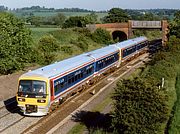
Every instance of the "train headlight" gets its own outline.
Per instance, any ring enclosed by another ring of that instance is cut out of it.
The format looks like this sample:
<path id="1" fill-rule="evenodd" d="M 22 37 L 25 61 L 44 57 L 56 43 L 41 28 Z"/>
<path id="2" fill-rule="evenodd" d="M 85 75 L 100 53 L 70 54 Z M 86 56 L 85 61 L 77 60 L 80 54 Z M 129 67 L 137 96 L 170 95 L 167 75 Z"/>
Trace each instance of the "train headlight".
<path id="1" fill-rule="evenodd" d="M 38 103 L 45 103 L 47 101 L 45 100 L 37 100 Z"/>
<path id="2" fill-rule="evenodd" d="M 25 99 L 23 98 L 18 98 L 18 101 L 25 102 Z"/>

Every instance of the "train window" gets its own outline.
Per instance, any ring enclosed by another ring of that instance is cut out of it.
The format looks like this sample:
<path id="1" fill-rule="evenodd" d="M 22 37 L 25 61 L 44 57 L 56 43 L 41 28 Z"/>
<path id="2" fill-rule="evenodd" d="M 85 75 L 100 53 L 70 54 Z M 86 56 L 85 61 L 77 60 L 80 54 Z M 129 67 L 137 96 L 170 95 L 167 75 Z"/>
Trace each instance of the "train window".
<path id="1" fill-rule="evenodd" d="M 66 82 L 62 82 L 61 84 L 60 82 L 60 87 L 63 88 L 65 83 Z"/>
<path id="2" fill-rule="evenodd" d="M 73 80 L 71 80 L 73 84 L 75 80 L 75 78 L 74 77 L 70 78 Z"/>
<path id="3" fill-rule="evenodd" d="M 83 78 L 83 71 L 80 75 L 80 78 Z"/>
<path id="4" fill-rule="evenodd" d="M 78 74 L 78 79 L 80 79 L 81 78 L 81 74 Z"/>
<path id="5" fill-rule="evenodd" d="M 78 75 L 75 76 L 75 81 L 79 80 L 78 79 Z"/>
<path id="6" fill-rule="evenodd" d="M 72 80 L 71 78 L 68 78 L 68 84 L 71 84 Z"/>

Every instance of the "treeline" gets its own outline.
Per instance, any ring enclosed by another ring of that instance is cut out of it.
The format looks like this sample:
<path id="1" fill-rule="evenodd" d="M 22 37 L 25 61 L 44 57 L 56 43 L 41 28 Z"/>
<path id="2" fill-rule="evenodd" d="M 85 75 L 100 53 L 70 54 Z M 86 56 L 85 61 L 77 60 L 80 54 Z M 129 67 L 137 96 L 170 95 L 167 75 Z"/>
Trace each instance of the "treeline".
<path id="1" fill-rule="evenodd" d="M 57 14 L 58 13 L 71 12 L 88 13 L 107 13 L 111 11 L 111 9 L 107 11 L 96 11 L 84 9 L 76 8 L 63 8 L 61 9 L 49 8 L 37 6 L 35 6 L 20 8 L 8 9 L 8 7 L 2 6 L 0 6 L 0 11 L 7 11 L 11 12 L 15 14 L 17 13 L 21 16 L 20 17 L 26 18 L 31 16 L 42 17 L 42 16 L 35 15 L 38 13 L 53 13 Z M 126 10 L 122 10 L 128 15 L 128 19 L 137 20 L 160 20 L 165 19 L 169 20 L 173 19 L 173 16 L 176 11 L 179 11 L 176 9 L 124 9 Z M 101 23 L 102 22 L 103 24 L 103 21 L 99 22 Z M 103 19 L 104 18 L 100 19 L 103 20 Z M 53 17 L 52 15 L 51 17 Z"/>
<path id="2" fill-rule="evenodd" d="M 35 12 L 94 12 L 91 10 L 77 8 L 63 8 L 61 9 L 49 8 L 37 6 L 33 6 L 31 7 L 27 7 L 14 9 L 13 11 L 18 12 L 30 11 Z"/>
<path id="3" fill-rule="evenodd" d="M 42 25 L 49 25 L 56 26 L 64 28 L 73 27 L 85 27 L 87 23 L 88 24 L 105 23 L 113 23 L 122 22 L 126 22 L 129 20 L 142 20 L 155 21 L 165 19 L 171 19 L 164 16 L 160 16 L 152 13 L 146 12 L 140 12 L 139 10 L 137 11 L 129 12 L 129 10 L 125 10 L 118 8 L 113 8 L 108 11 L 107 15 L 99 19 L 98 20 L 98 16 L 96 12 L 92 12 L 88 14 L 81 16 L 73 16 L 67 17 L 62 13 L 60 12 L 53 16 L 44 17 L 40 16 L 36 16 L 32 13 L 28 14 L 27 12 L 23 14 L 26 16 L 22 17 L 22 19 L 27 23 L 25 24 L 33 25 L 37 27 L 41 26 Z"/>
<path id="4" fill-rule="evenodd" d="M 32 26 L 39 27 L 43 25 L 47 25 L 47 28 L 49 24 L 50 25 L 56 27 L 66 28 L 77 27 L 86 27 L 86 24 L 93 24 L 97 23 L 98 19 L 98 16 L 94 13 L 89 14 L 84 16 L 72 16 L 68 18 L 63 14 L 62 13 L 58 13 L 58 14 L 54 16 L 44 17 L 37 16 L 31 15 L 30 16 L 26 18 L 22 18 L 25 22 L 27 25 Z"/>
<path id="5" fill-rule="evenodd" d="M 174 14 L 174 13 L 178 11 L 177 9 L 125 9 L 125 10 L 132 18 L 133 19 L 142 19 L 140 18 L 147 20 L 148 18 L 148 16 L 144 17 L 142 16 L 146 14 L 148 15 L 151 16 L 153 15 L 156 16 L 156 20 L 157 18 L 161 19 L 165 19 L 169 20 L 173 18 Z"/>

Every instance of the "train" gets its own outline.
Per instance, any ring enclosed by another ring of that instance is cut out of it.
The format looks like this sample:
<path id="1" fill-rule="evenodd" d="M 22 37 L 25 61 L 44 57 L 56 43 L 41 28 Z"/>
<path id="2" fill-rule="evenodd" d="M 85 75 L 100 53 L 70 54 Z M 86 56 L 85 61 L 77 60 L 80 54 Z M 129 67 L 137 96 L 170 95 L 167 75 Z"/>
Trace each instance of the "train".
<path id="1" fill-rule="evenodd" d="M 143 36 L 131 39 L 120 42 L 103 47 L 102 48 L 85 53 L 45 66 L 25 73 L 20 76 L 18 82 L 18 90 L 16 95 L 17 105 L 21 110 L 24 115 L 31 116 L 42 116 L 46 115 L 52 111 L 54 107 L 55 107 L 63 101 L 74 93 L 83 89 L 89 84 L 93 82 L 98 80 L 102 75 L 108 71 L 119 67 L 122 63 L 127 61 L 136 55 L 146 51 L 148 47 L 148 39 Z"/>

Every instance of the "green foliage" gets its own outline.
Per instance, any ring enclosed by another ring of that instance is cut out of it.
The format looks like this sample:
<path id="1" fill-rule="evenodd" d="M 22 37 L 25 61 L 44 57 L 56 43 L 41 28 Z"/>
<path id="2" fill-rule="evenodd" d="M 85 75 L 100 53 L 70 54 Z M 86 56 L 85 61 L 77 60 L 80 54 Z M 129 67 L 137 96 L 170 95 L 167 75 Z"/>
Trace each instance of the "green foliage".
<path id="1" fill-rule="evenodd" d="M 94 13 L 89 14 L 85 16 L 86 19 L 88 24 L 95 24 L 97 21 L 98 15 L 93 12 Z"/>
<path id="2" fill-rule="evenodd" d="M 92 35 L 93 42 L 94 41 L 98 43 L 105 44 L 109 44 L 109 43 L 112 39 L 110 33 L 106 30 L 101 28 L 97 28 L 93 34 Z"/>
<path id="3" fill-rule="evenodd" d="M 32 42 L 31 33 L 25 26 L 23 22 L 12 15 L 7 13 L 0 13 L 0 36 L 1 40 L 0 45 L 0 73 L 2 74 L 6 74 L 11 73 L 24 67 L 25 63 L 28 63 L 33 61 L 32 57 L 32 53 L 31 42 Z"/>
<path id="4" fill-rule="evenodd" d="M 180 120 L 180 113 L 179 115 L 180 107 L 180 75 L 178 74 L 176 81 L 176 89 L 177 99 L 175 103 L 173 108 L 171 122 L 168 132 L 170 134 L 179 134 L 180 132 L 180 126 L 179 128 Z"/>
<path id="5" fill-rule="evenodd" d="M 53 24 L 55 25 L 62 26 L 66 19 L 65 15 L 61 13 L 58 13 L 57 15 L 52 18 L 52 20 L 55 22 Z"/>
<path id="6" fill-rule="evenodd" d="M 41 24 L 43 20 L 43 17 L 35 16 L 31 16 L 27 18 L 27 22 L 31 24 L 32 25 L 36 25 L 34 26 L 39 27 Z"/>
<path id="7" fill-rule="evenodd" d="M 112 125 L 114 128 L 116 133 L 134 133 L 132 134 L 139 133 L 137 134 L 146 133 L 162 133 L 167 132 L 171 125 L 172 121 L 171 117 L 174 113 L 172 108 L 176 100 L 175 96 L 176 92 L 174 83 L 175 84 L 174 80 L 176 80 L 177 73 L 179 72 L 180 58 L 179 51 L 180 53 L 180 40 L 174 36 L 171 36 L 167 47 L 155 54 L 150 62 L 147 67 L 138 78 L 129 80 L 123 80 L 118 83 L 116 89 L 115 93 L 112 98 L 115 100 L 114 104 L 114 108 Z M 176 111 L 176 114 L 173 120 L 174 125 L 176 119 L 178 120 L 180 116 L 178 111 Z M 166 79 L 165 80 L 165 84 L 162 88 L 162 78 Z M 179 109 L 179 105 L 175 104 L 177 109 Z M 179 93 L 178 91 L 177 97 Z"/>
<path id="8" fill-rule="evenodd" d="M 170 24 L 170 35 L 174 35 L 179 38 L 180 38 L 180 11 L 177 11 L 174 16 L 175 16 L 173 20 Z"/>
<path id="9" fill-rule="evenodd" d="M 167 96 L 164 92 L 160 91 L 156 85 L 153 85 L 147 81 L 137 78 L 138 79 L 130 80 L 124 80 L 120 81 L 117 83 L 117 87 L 113 96 L 114 101 L 114 109 L 113 116 L 112 125 L 115 129 L 114 131 L 117 133 L 138 134 L 142 134 L 146 133 L 148 134 L 157 133 L 162 123 L 166 122 L 168 118 L 168 107 L 166 103 L 167 97 Z"/>
<path id="10" fill-rule="evenodd" d="M 78 27 L 85 27 L 85 26 L 87 23 L 87 21 L 85 17 L 81 16 L 75 16 L 73 17 L 69 17 L 65 22 L 63 25 L 63 28 L 67 28 Z"/>
<path id="11" fill-rule="evenodd" d="M 134 30 L 133 31 L 134 37 L 145 36 L 150 40 L 153 40 L 159 38 L 159 39 L 162 38 L 162 32 L 158 29 L 159 30 L 155 29 L 143 30 L 144 29 L 138 30 L 140 29 L 136 29 Z"/>
<path id="12" fill-rule="evenodd" d="M 75 28 L 72 30 L 83 36 L 90 37 L 91 37 L 91 31 L 89 29 L 85 28 Z"/>
<path id="13" fill-rule="evenodd" d="M 106 16 L 103 18 L 103 22 L 106 23 L 110 23 L 123 22 L 127 22 L 130 18 L 126 12 L 126 11 L 120 8 L 113 8 L 108 12 L 108 16 Z"/>
<path id="14" fill-rule="evenodd" d="M 61 48 L 61 52 L 62 51 L 70 55 L 73 53 L 73 50 L 71 46 L 66 46 L 68 45 L 64 46 L 61 46 L 60 50 Z"/>
<path id="15" fill-rule="evenodd" d="M 50 64 L 54 59 L 55 61 L 55 57 L 57 55 L 53 52 L 56 52 L 60 50 L 60 47 L 56 40 L 53 36 L 44 36 L 39 40 L 38 45 L 38 49 L 42 55 L 42 59 L 44 59 L 39 62 L 43 62 L 40 64 Z"/>
<path id="16" fill-rule="evenodd" d="M 73 41 L 73 39 L 71 43 L 76 45 L 77 46 L 81 49 L 82 49 L 83 53 L 84 52 L 88 50 L 88 44 L 87 39 L 83 36 L 79 36 L 77 40 Z"/>

